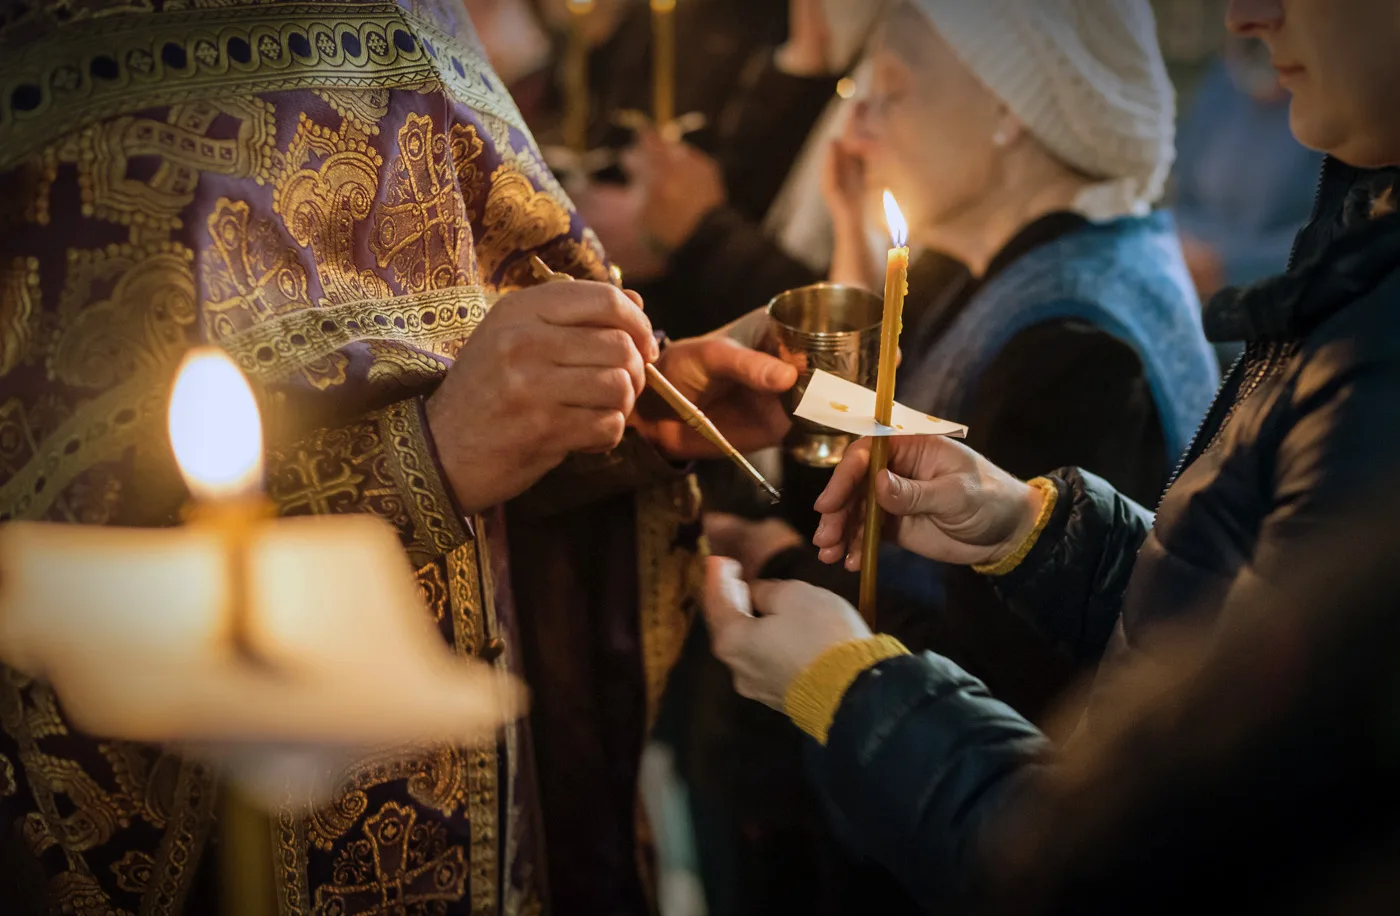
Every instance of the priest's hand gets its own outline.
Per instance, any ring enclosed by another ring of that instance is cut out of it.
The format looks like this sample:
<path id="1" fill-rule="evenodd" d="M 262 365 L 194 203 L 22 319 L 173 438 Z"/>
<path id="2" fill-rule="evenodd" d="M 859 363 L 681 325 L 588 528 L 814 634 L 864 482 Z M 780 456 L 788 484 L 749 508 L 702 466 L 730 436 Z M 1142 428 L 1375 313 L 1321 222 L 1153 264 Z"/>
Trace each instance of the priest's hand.
<path id="1" fill-rule="evenodd" d="M 966 446 L 945 437 L 929 436 L 891 436 L 889 468 L 877 478 L 876 493 L 880 506 L 893 517 L 891 528 L 899 546 L 936 561 L 959 565 L 993 564 L 1011 554 L 1032 532 L 1044 498 L 1044 492 L 1017 479 Z M 824 562 L 831 564 L 845 560 L 846 569 L 859 570 L 871 441 L 863 438 L 849 447 L 815 507 L 823 516 L 813 539 Z"/>
<path id="2" fill-rule="evenodd" d="M 656 367 L 684 394 L 703 411 L 740 451 L 751 451 L 779 444 L 791 425 L 779 397 L 796 383 L 798 372 L 793 366 L 741 343 L 729 326 L 707 335 L 673 343 L 662 352 Z M 718 457 L 717 449 L 692 429 L 652 392 L 641 400 L 631 423 L 652 443 L 672 458 L 685 459 Z"/>
<path id="3" fill-rule="evenodd" d="M 572 452 L 602 452 L 618 446 L 645 380 L 644 364 L 657 358 L 657 345 L 649 322 L 638 302 L 610 285 L 592 282 L 550 283 L 506 295 L 497 303 L 462 348 L 441 386 L 427 401 L 428 422 L 449 482 L 463 511 L 474 512 L 505 501 L 521 493 Z"/>
<path id="4" fill-rule="evenodd" d="M 799 674 L 827 650 L 839 644 L 871 637 L 870 630 L 853 607 L 835 594 L 806 583 L 794 581 L 766 581 L 749 584 L 743 580 L 738 562 L 714 556 L 707 560 L 704 608 L 714 653 L 733 673 L 736 692 L 782 711 L 786 691 Z"/>

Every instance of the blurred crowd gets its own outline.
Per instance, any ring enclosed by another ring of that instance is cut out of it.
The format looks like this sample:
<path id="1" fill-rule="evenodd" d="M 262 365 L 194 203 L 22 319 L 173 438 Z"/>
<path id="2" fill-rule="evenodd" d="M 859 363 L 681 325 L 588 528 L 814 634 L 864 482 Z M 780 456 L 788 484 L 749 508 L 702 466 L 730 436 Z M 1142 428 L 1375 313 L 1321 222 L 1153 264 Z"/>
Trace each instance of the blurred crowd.
<path id="1" fill-rule="evenodd" d="M 968 445 L 901 443 L 881 497 L 898 520 L 882 556 L 878 638 L 851 622 L 857 447 L 833 476 L 781 454 L 758 456 L 784 480 L 784 507 L 761 508 L 726 465 L 703 468 L 710 550 L 734 562 L 712 568 L 710 621 L 693 632 L 656 734 L 677 760 L 710 912 L 866 913 L 967 906 L 980 912 L 1377 911 L 1396 899 L 1392 794 L 1395 738 L 1393 517 L 1392 491 L 1397 373 L 1389 170 L 1400 152 L 1373 83 L 1396 71 L 1382 47 L 1400 34 L 1396 12 L 1383 2 L 914 2 L 681 0 L 676 91 L 684 128 L 619 116 L 651 106 L 651 11 L 645 2 L 597 0 L 588 17 L 588 156 L 565 155 L 566 47 L 574 15 L 565 0 L 466 0 L 482 42 L 586 220 L 661 329 L 678 338 L 719 329 L 793 288 L 828 280 L 879 291 L 888 237 L 875 200 L 889 188 L 910 218 L 914 248 L 897 395 L 903 403 L 968 424 Z M 859 658 L 825 701 L 801 700 L 814 671 L 855 645 Z M 1025 528 L 979 528 L 1006 505 L 1031 505 Z M 1023 546 L 999 557 L 992 543 Z"/>

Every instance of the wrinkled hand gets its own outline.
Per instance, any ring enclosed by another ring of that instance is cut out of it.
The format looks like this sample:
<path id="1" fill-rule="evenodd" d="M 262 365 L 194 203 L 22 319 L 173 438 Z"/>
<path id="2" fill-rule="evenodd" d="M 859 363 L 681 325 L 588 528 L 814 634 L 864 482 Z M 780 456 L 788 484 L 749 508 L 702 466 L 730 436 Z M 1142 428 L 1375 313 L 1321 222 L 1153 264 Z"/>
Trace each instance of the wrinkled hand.
<path id="1" fill-rule="evenodd" d="M 662 276 L 666 268 L 665 257 L 643 239 L 642 214 L 646 204 L 646 189 L 637 182 L 626 186 L 610 183 L 594 183 L 571 193 L 583 221 L 594 230 L 612 262 L 621 268 L 630 281 L 650 281 Z"/>
<path id="2" fill-rule="evenodd" d="M 726 202 L 727 194 L 719 162 L 698 149 L 683 142 L 667 140 L 653 130 L 644 130 L 639 134 L 637 144 L 624 155 L 624 165 L 632 182 L 641 190 L 643 201 L 640 211 L 640 224 L 643 232 L 670 251 L 680 248 L 692 235 L 705 216 Z"/>
<path id="3" fill-rule="evenodd" d="M 797 581 L 766 581 L 748 585 L 742 578 L 738 562 L 713 556 L 707 560 L 704 610 L 715 655 L 733 671 L 735 688 L 739 694 L 781 711 L 788 688 L 800 673 L 827 650 L 842 643 L 871 637 L 870 631 L 853 606 L 831 592 Z M 752 610 L 756 607 L 762 616 L 755 618 Z"/>
<path id="4" fill-rule="evenodd" d="M 785 550 L 803 545 L 803 538 L 786 522 L 776 517 L 754 521 L 727 513 L 709 512 L 703 516 L 703 529 L 711 551 L 716 555 L 733 558 L 741 564 L 744 579 L 755 580 L 772 557 Z"/>
<path id="5" fill-rule="evenodd" d="M 791 425 L 779 397 L 796 383 L 798 371 L 785 362 L 742 344 L 731 335 L 728 327 L 704 336 L 676 342 L 665 349 L 656 364 L 659 371 L 709 417 L 739 451 L 751 451 L 779 444 Z M 650 394 L 641 403 L 632 423 L 645 437 L 669 456 L 679 459 L 709 458 L 718 456 L 716 448 L 683 422 L 660 398 Z"/>
<path id="6" fill-rule="evenodd" d="M 427 404 L 428 422 L 449 482 L 463 511 L 475 512 L 517 496 L 574 451 L 600 452 L 617 446 L 645 381 L 644 363 L 658 355 L 652 329 L 638 302 L 611 286 L 592 282 L 546 284 L 506 295 L 494 307 L 459 352 L 456 362 Z"/>
<path id="7" fill-rule="evenodd" d="M 787 74 L 802 77 L 815 77 L 829 74 L 833 69 L 830 59 L 831 30 L 822 0 L 789 0 L 789 38 L 776 52 L 776 61 L 780 69 Z"/>
<path id="8" fill-rule="evenodd" d="M 863 227 L 869 190 L 865 163 L 857 148 L 848 138 L 839 137 L 831 141 L 823 165 L 821 177 L 821 193 L 838 229 L 856 227 Z"/>
<path id="9" fill-rule="evenodd" d="M 852 134 L 853 121 L 848 123 L 845 136 L 832 141 L 823 164 L 822 193 L 832 219 L 834 245 L 829 277 L 831 281 L 877 290 L 882 279 L 883 262 L 871 247 L 867 231 L 869 219 L 870 189 L 866 163 Z"/>
<path id="10" fill-rule="evenodd" d="M 933 560 L 960 565 L 996 563 L 1017 548 L 1033 528 L 1045 494 L 1010 475 L 959 442 L 936 436 L 891 436 L 889 469 L 877 478 L 876 495 L 880 506 L 894 518 L 886 530 L 900 546 Z M 870 439 L 862 439 L 850 445 L 815 507 L 823 516 L 813 540 L 826 564 L 843 560 L 849 570 L 859 570 L 860 546 L 863 536 Z"/>

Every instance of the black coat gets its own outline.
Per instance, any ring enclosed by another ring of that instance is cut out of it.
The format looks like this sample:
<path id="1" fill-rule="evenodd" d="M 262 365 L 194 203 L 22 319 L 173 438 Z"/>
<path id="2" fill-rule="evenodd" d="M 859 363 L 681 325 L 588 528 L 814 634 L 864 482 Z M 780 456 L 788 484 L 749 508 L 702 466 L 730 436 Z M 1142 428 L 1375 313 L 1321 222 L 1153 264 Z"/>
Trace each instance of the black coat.
<path id="1" fill-rule="evenodd" d="M 1113 671 L 1147 667 L 1178 622 L 1227 623 L 1231 596 L 1260 583 L 1275 583 L 1312 556 L 1309 539 L 1351 507 L 1391 488 L 1400 462 L 1400 215 L 1367 220 L 1346 203 L 1377 179 L 1329 162 L 1320 191 L 1318 216 L 1301 235 L 1293 271 L 1245 291 L 1226 291 L 1208 306 L 1207 327 L 1218 339 L 1236 332 L 1247 340 L 1246 355 L 1232 371 L 1155 517 L 1090 474 L 1069 470 L 1055 475 L 1061 496 L 1050 524 L 1023 566 L 996 584 L 1004 600 L 1080 661 L 1102 662 L 1096 691 L 1107 692 Z M 977 898 L 987 890 L 987 855 L 999 825 L 1013 823 L 1048 769 L 1049 744 L 1037 730 L 953 664 L 935 656 L 894 659 L 864 674 L 845 696 L 825 747 L 810 754 L 816 781 L 847 839 L 896 873 L 925 904 Z M 1092 734 L 1103 696 L 1091 700 L 1085 723 Z"/>

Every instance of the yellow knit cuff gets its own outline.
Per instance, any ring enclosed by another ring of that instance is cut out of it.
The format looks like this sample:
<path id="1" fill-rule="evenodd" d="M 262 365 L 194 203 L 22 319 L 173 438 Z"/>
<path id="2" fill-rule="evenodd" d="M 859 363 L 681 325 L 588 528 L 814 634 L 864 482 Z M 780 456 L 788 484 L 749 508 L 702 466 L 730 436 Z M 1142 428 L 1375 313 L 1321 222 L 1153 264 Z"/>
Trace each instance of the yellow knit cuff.
<path id="1" fill-rule="evenodd" d="M 1054 482 L 1046 478 L 1037 478 L 1027 483 L 1043 491 L 1044 496 L 1041 508 L 1033 528 L 1016 550 L 996 563 L 972 566 L 975 572 L 985 576 L 994 577 L 1007 575 L 1018 567 L 1029 554 L 1051 519 L 1058 498 L 1059 492 Z"/>
<path id="2" fill-rule="evenodd" d="M 824 745 L 835 714 L 850 686 L 863 671 L 886 659 L 910 654 L 908 649 L 894 637 L 878 635 L 871 638 L 851 641 L 831 647 L 805 668 L 788 688 L 784 700 L 785 712 L 797 726 Z"/>

